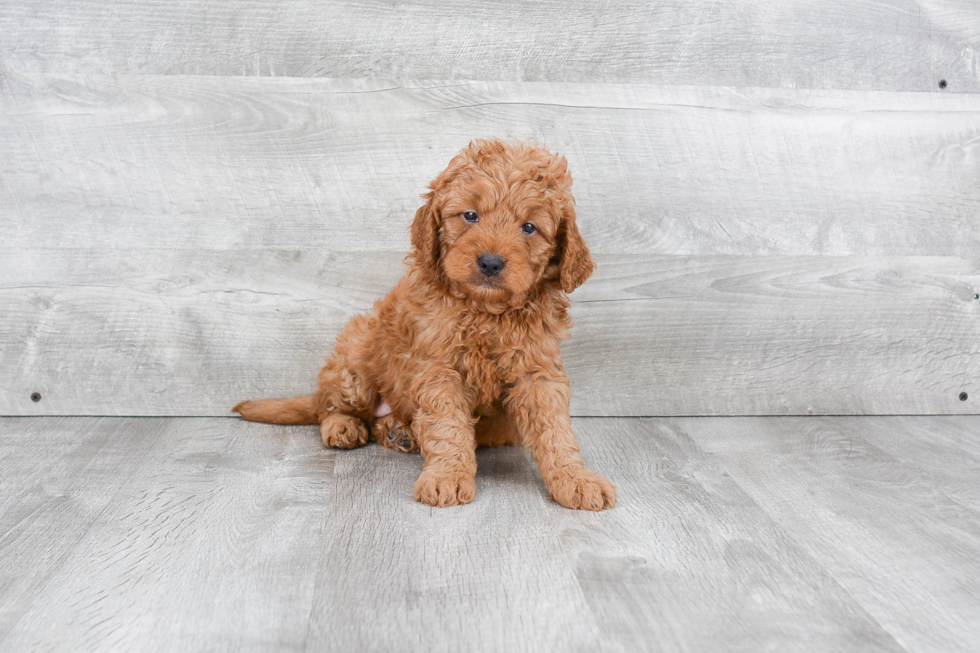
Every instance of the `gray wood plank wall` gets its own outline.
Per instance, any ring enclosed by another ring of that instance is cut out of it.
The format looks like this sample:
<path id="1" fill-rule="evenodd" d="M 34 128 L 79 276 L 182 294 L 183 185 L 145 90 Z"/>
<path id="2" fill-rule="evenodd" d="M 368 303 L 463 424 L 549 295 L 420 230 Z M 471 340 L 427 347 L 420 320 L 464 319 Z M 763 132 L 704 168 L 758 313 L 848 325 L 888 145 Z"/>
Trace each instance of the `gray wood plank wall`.
<path id="1" fill-rule="evenodd" d="M 980 246 L 980 5 L 968 2 L 818 2 L 770 3 L 426 3 L 247 2 L 218 6 L 186 2 L 8 3 L 0 7 L 0 369 L 0 414 L 221 415 L 240 397 L 307 392 L 338 328 L 397 279 L 419 193 L 458 149 L 477 136 L 536 137 L 569 157 L 584 234 L 601 264 L 596 277 L 573 295 L 577 332 L 566 347 L 576 415 L 978 413 Z"/>
<path id="2" fill-rule="evenodd" d="M 541 0 L 537 2 L 461 0 L 427 0 L 409 3 L 332 0 L 247 0 L 229 4 L 182 0 L 109 1 L 99 0 L 36 0 L 5 4 L 0 15 L 0 54 L 11 68 L 25 72 L 130 73 L 238 76 L 251 75 L 308 77 L 512 80 L 537 81 L 653 82 L 677 85 L 931 91 L 943 77 L 952 91 L 980 91 L 980 23 L 973 0 L 711 0 L 707 2 L 622 0 Z"/>

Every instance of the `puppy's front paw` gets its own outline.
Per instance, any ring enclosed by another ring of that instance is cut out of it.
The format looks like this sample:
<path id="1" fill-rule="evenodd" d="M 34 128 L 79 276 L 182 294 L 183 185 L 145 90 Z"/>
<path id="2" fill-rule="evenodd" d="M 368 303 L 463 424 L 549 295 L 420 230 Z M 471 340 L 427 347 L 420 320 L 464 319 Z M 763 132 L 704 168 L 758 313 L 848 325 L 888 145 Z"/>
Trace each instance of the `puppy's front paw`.
<path id="1" fill-rule="evenodd" d="M 416 500 L 431 506 L 445 507 L 470 503 L 475 495 L 475 477 L 456 471 L 442 471 L 424 470 L 414 485 L 414 494 Z"/>
<path id="2" fill-rule="evenodd" d="M 340 413 L 333 413 L 328 415 L 322 420 L 320 429 L 324 446 L 349 449 L 367 445 L 369 434 L 366 424 L 360 418 Z"/>
<path id="3" fill-rule="evenodd" d="M 615 506 L 617 499 L 615 486 L 601 475 L 585 468 L 581 468 L 573 471 L 556 474 L 547 485 L 550 492 L 555 501 L 568 508 L 598 511 L 611 508 Z"/>

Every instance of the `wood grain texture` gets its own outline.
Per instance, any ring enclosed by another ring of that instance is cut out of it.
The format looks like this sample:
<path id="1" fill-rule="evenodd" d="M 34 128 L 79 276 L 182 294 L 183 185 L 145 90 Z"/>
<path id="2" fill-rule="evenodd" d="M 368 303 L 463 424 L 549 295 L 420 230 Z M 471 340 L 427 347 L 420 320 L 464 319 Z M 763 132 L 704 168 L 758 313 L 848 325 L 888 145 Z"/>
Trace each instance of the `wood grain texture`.
<path id="1" fill-rule="evenodd" d="M 480 136 L 537 137 L 569 157 L 583 232 L 594 251 L 607 254 L 926 255 L 975 256 L 980 247 L 980 95 L 668 87 L 631 84 L 435 83 L 411 86 L 383 81 L 251 78 L 7 74 L 0 84 L 0 223 L 6 247 L 90 247 L 228 249 L 258 248 L 345 251 L 406 251 L 408 226 L 427 184 L 463 145 Z"/>
<path id="2" fill-rule="evenodd" d="M 968 418 L 948 416 L 936 423 L 898 416 L 890 416 L 886 418 L 861 422 L 860 434 L 863 442 L 902 464 L 912 465 L 929 479 L 930 486 L 950 497 L 955 497 L 971 506 L 980 506 L 980 445 L 974 421 Z"/>
<path id="3" fill-rule="evenodd" d="M 162 435 L 164 423 L 156 420 L 46 418 L 42 419 L 0 419 L 0 580 L 0 644 L 16 623 L 31 607 L 34 598 L 45 590 L 59 574 L 72 573 L 71 554 L 113 507 L 118 493 L 140 466 L 146 450 Z M 140 437 L 129 437 L 137 429 Z"/>
<path id="4" fill-rule="evenodd" d="M 949 81 L 948 91 L 979 91 L 980 8 L 969 0 L 865 0 L 690 2 L 551 0 L 533 3 L 432 0 L 411 3 L 292 0 L 259 0 L 213 5 L 186 0 L 137 2 L 84 0 L 43 2 L 6 3 L 0 11 L 0 59 L 14 71 L 184 74 L 465 79 L 544 81 L 650 82 L 674 84 L 932 91 L 941 77 Z"/>
<path id="5" fill-rule="evenodd" d="M 5 462 L 0 501 L 0 557 L 2 565 L 0 645 L 4 650 L 145 651 L 275 650 L 478 651 L 969 651 L 976 640 L 980 600 L 969 581 L 980 572 L 980 504 L 930 472 L 869 445 L 862 434 L 875 429 L 916 450 L 948 431 L 977 432 L 979 418 L 755 418 L 575 419 L 586 462 L 619 485 L 620 504 L 601 515 L 569 511 L 549 501 L 531 458 L 514 447 L 479 451 L 478 496 L 469 506 L 438 510 L 414 503 L 410 492 L 421 458 L 373 446 L 351 451 L 323 450 L 314 427 L 277 427 L 224 419 L 1 418 L 0 441 Z M 950 445 L 943 454 L 952 474 L 965 474 L 976 461 L 974 448 Z M 26 495 L 44 503 L 23 505 L 13 498 Z M 61 501 L 44 500 L 43 491 L 61 494 Z"/>
<path id="6" fill-rule="evenodd" d="M 309 430 L 285 431 L 244 427 L 229 428 L 226 420 L 110 420 L 90 426 L 91 420 L 42 420 L 3 421 L 7 449 L 42 466 L 65 466 L 72 452 L 57 448 L 58 441 L 90 428 L 104 438 L 138 453 L 115 470 L 117 490 L 96 521 L 69 545 L 58 547 L 38 517 L 18 526 L 24 547 L 57 548 L 64 562 L 56 568 L 38 567 L 47 574 L 43 586 L 25 591 L 13 586 L 5 598 L 20 611 L 0 635 L 4 650 L 302 650 L 309 621 L 314 565 L 331 524 L 326 516 L 332 500 L 329 487 L 334 458 L 319 451 Z M 104 479 L 84 468 L 68 473 L 62 482 L 73 496 L 103 491 Z M 33 574 L 29 561 L 3 544 L 2 554 L 11 575 Z M 34 483 L 30 475 L 13 474 L 5 483 Z M 67 510 L 62 525 L 71 527 L 74 515 Z M 103 423 L 118 427 L 103 435 Z"/>
<path id="7" fill-rule="evenodd" d="M 572 382 L 572 412 L 576 415 L 865 414 L 976 413 L 980 391 L 980 301 L 973 299 L 980 286 L 978 262 L 950 257 L 707 257 L 599 257 L 598 273 L 572 296 L 576 327 L 562 354 Z M 296 251 L 90 250 L 2 251 L 8 273 L 0 293 L 6 312 L 0 331 L 0 414 L 224 415 L 239 399 L 306 394 L 345 321 L 386 293 L 403 270 L 399 255 Z M 44 397 L 38 404 L 29 399 L 35 390 Z"/>
<path id="8" fill-rule="evenodd" d="M 904 650 L 887 631 L 771 519 L 714 458 L 699 447 L 686 432 L 694 419 L 585 419 L 574 422 L 590 464 L 608 474 L 623 497 L 607 523 L 576 529 L 563 538 L 566 552 L 576 560 L 576 574 L 600 628 L 603 651 L 637 651 L 899 651 Z M 722 429 L 735 419 L 706 420 Z M 786 428 L 784 438 L 793 438 L 797 433 Z"/>
<path id="9" fill-rule="evenodd" d="M 350 456 L 338 455 L 334 477 L 344 496 L 344 507 L 335 513 L 343 525 L 323 550 L 319 565 L 308 640 L 314 650 L 451 651 L 466 649 L 481 651 L 596 651 L 602 641 L 596 619 L 592 616 L 576 576 L 574 563 L 566 554 L 564 530 L 605 521 L 601 516 L 572 514 L 547 499 L 547 493 L 532 461 L 521 449 L 509 448 L 478 452 L 477 499 L 464 510 L 438 510 L 414 503 L 411 489 L 421 469 L 420 456 L 398 455 L 372 444 Z M 563 527 L 549 528 L 557 511 Z"/>
<path id="10" fill-rule="evenodd" d="M 948 445 L 947 430 L 961 430 L 964 423 L 948 417 L 926 422 L 893 418 L 884 420 L 831 419 L 692 421 L 686 433 L 703 449 L 711 454 L 741 487 L 886 630 L 908 651 L 965 651 L 973 649 L 980 635 L 980 596 L 971 580 L 980 572 L 980 509 L 975 490 L 964 492 L 948 479 L 972 472 L 975 486 L 977 460 L 974 454 Z M 921 465 L 907 453 L 896 456 L 874 444 L 886 429 L 893 449 L 904 441 L 914 450 L 929 449 L 937 439 L 941 446 Z M 948 471 L 936 472 L 937 456 Z M 877 431 L 878 438 L 865 438 L 866 430 Z M 969 428 L 975 436 L 978 425 L 971 423 Z"/>

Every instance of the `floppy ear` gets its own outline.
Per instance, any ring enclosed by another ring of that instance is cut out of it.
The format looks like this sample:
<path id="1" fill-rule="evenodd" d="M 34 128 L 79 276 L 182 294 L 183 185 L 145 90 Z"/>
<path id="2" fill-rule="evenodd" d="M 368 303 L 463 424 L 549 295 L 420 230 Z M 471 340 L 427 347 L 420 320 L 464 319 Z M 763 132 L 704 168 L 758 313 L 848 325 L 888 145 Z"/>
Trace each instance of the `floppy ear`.
<path id="1" fill-rule="evenodd" d="M 436 192 L 445 188 L 468 163 L 472 155 L 473 142 L 469 147 L 455 156 L 444 171 L 439 174 L 429 185 L 430 191 L 422 196 L 425 201 L 424 205 L 417 210 L 411 229 L 411 238 L 413 249 L 413 257 L 417 266 L 442 280 L 443 276 L 439 263 L 441 252 L 441 245 L 439 236 L 440 216 L 434 200 Z"/>
<path id="2" fill-rule="evenodd" d="M 430 192 L 422 196 L 426 203 L 417 210 L 411 229 L 411 240 L 413 248 L 413 256 L 417 265 L 433 274 L 439 274 L 439 265 L 440 247 L 438 232 L 438 215 L 433 206 L 434 193 Z"/>
<path id="3" fill-rule="evenodd" d="M 559 228 L 560 256 L 558 264 L 559 280 L 561 287 L 566 293 L 570 293 L 583 284 L 591 275 L 596 267 L 588 248 L 577 227 L 574 207 L 569 202 L 563 207 L 562 218 Z"/>

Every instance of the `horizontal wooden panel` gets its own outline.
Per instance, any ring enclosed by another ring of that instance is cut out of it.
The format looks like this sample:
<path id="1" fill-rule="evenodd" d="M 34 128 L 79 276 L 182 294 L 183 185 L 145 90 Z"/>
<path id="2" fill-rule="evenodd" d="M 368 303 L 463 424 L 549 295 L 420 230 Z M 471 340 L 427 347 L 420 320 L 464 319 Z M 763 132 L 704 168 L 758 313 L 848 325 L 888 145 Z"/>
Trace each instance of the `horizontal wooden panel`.
<path id="1" fill-rule="evenodd" d="M 597 275 L 573 296 L 576 328 L 563 353 L 573 384 L 574 415 L 642 415 L 976 413 L 980 394 L 980 302 L 980 268 L 976 261 L 952 257 L 602 257 Z M 6 315 L 0 326 L 0 414 L 222 415 L 240 399 L 308 393 L 313 389 L 315 376 L 341 325 L 386 292 L 401 273 L 400 254 L 329 254 L 307 251 L 82 250 L 4 251 L 5 274 L 0 296 Z M 43 395 L 39 403 L 30 401 L 32 391 Z"/>
<path id="2" fill-rule="evenodd" d="M 62 0 L 7 3 L 0 12 L 0 58 L 14 71 L 349 77 L 381 77 L 546 81 L 607 81 L 679 84 L 936 91 L 940 77 L 948 80 L 948 91 L 979 91 L 976 69 L 980 37 L 980 7 L 970 2 L 913 0 L 727 1 L 689 2 L 685 0 L 594 2 L 590 0 L 507 1 L 495 2 L 436 0 L 408 3 L 332 0 L 249 0 L 234 3 L 202 4 L 193 0 Z"/>
<path id="3" fill-rule="evenodd" d="M 688 254 L 974 255 L 980 244 L 980 95 L 701 89 L 606 84 L 465 83 L 404 87 L 384 82 L 190 77 L 61 77 L 10 75 L 0 87 L 0 225 L 6 246 L 33 247 L 225 248 L 322 249 L 333 251 L 403 251 L 408 247 L 407 228 L 426 185 L 461 147 L 477 136 L 539 137 L 570 159 L 584 232 L 594 250 L 601 253 Z"/>
<path id="4" fill-rule="evenodd" d="M 576 297 L 577 336 L 566 345 L 566 356 L 572 363 L 576 380 L 597 379 L 577 385 L 581 414 L 623 415 L 656 414 L 724 415 L 729 414 L 798 414 L 979 413 L 978 404 L 958 400 L 962 390 L 976 397 L 980 380 L 980 303 L 973 296 L 980 284 L 980 268 L 975 261 L 945 258 L 872 259 L 860 257 L 693 257 L 687 258 L 610 261 L 589 289 Z"/>

